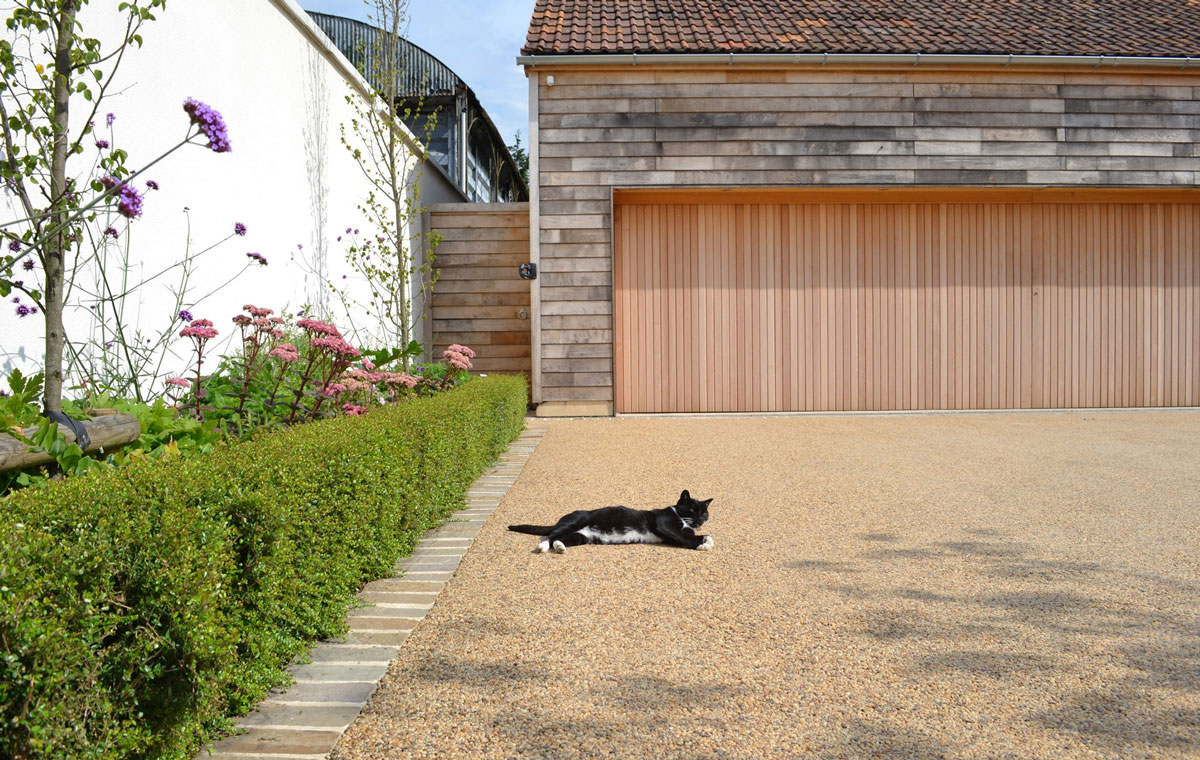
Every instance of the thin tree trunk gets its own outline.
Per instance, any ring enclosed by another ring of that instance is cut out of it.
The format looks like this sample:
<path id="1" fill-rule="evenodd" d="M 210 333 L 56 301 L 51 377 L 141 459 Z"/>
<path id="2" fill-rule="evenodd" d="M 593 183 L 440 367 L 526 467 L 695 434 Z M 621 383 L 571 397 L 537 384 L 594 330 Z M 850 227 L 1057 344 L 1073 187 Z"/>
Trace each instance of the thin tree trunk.
<path id="1" fill-rule="evenodd" d="M 389 131 L 388 160 L 389 178 L 395 225 L 393 243 L 395 247 L 401 288 L 400 299 L 401 347 L 406 349 L 410 341 L 410 303 L 409 260 L 403 248 L 406 232 L 404 228 L 405 214 L 401 195 L 404 190 L 404 179 L 400 176 L 401 170 L 397 156 L 398 131 L 396 110 L 398 97 L 397 80 L 399 74 L 398 47 L 400 26 L 407 2 L 391 2 L 390 7 L 390 35 L 386 45 L 387 81 L 385 92 L 389 111 L 387 125 Z M 410 369 L 410 358 L 406 353 L 403 358 L 403 367 L 406 372 Z"/>
<path id="2" fill-rule="evenodd" d="M 45 371 L 44 404 L 47 411 L 61 412 L 62 389 L 64 380 L 63 359 L 65 332 L 63 321 L 64 295 L 64 267 L 68 230 L 64 227 L 67 220 L 66 169 L 68 154 L 69 106 L 72 67 L 70 55 L 79 0 L 63 0 L 60 13 L 55 52 L 53 125 L 55 130 L 51 168 L 51 200 L 53 207 L 50 225 L 59 231 L 44 245 L 45 277 L 44 311 L 46 332 L 45 339 Z"/>

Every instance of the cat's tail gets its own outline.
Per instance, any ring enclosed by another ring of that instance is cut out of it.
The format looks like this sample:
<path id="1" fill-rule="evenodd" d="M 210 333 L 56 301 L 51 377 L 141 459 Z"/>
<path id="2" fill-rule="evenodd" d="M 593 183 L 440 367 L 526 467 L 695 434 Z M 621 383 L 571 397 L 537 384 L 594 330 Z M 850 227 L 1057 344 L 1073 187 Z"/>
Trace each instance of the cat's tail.
<path id="1" fill-rule="evenodd" d="M 536 535 L 547 535 L 552 531 L 553 526 L 519 525 L 509 525 L 508 530 L 521 533 Z"/>

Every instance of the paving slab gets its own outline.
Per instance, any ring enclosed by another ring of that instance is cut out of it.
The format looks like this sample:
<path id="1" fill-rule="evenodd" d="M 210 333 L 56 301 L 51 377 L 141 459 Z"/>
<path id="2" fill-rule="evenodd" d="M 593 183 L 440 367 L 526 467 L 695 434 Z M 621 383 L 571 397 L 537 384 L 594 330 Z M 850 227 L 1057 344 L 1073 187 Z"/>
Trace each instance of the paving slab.
<path id="1" fill-rule="evenodd" d="M 238 753 L 272 755 L 286 754 L 323 756 L 331 750 L 341 733 L 336 730 L 303 730 L 276 728 L 263 729 L 250 728 L 243 733 L 231 736 L 213 744 L 214 754 L 233 752 Z"/>
<path id="2" fill-rule="evenodd" d="M 253 712 L 235 722 L 237 726 L 245 728 L 259 728 L 276 725 L 285 726 L 291 729 L 298 727 L 313 727 L 341 731 L 358 715 L 359 708 L 352 704 L 335 704 L 293 705 L 270 700 L 263 703 Z"/>

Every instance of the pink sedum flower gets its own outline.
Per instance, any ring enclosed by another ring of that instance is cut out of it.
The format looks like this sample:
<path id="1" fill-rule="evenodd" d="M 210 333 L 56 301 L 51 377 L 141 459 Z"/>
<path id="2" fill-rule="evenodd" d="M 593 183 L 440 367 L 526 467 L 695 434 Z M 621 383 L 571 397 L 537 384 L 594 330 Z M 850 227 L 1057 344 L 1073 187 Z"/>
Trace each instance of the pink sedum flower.
<path id="1" fill-rule="evenodd" d="M 297 321 L 296 325 L 311 334 L 319 334 L 340 337 L 340 332 L 337 328 L 330 324 L 316 319 L 306 318 Z"/>
<path id="2" fill-rule="evenodd" d="M 280 344 L 269 353 L 269 356 L 276 358 L 288 363 L 298 361 L 299 355 L 297 348 L 291 344 Z"/>
<path id="3" fill-rule="evenodd" d="M 201 342 L 216 337 L 219 333 L 213 326 L 212 321 L 205 319 L 195 320 L 180 332 L 180 337 L 191 337 Z"/>
<path id="4" fill-rule="evenodd" d="M 362 416 L 367 411 L 365 407 L 348 403 L 347 404 L 343 404 L 341 408 L 344 414 L 348 416 Z"/>
<path id="5" fill-rule="evenodd" d="M 468 347 L 457 344 L 452 344 L 445 349 L 443 353 L 443 358 L 449 366 L 459 370 L 469 370 L 473 366 L 470 360 L 476 356 L 475 352 Z"/>
<path id="6" fill-rule="evenodd" d="M 174 377 L 166 380 L 166 384 L 177 386 L 183 388 L 191 388 L 191 381 L 184 378 Z"/>
<path id="7" fill-rule="evenodd" d="M 332 398 L 346 391 L 347 387 L 341 383 L 334 382 L 326 385 L 321 391 L 321 395 L 327 398 Z"/>
<path id="8" fill-rule="evenodd" d="M 414 376 L 406 373 L 396 373 L 386 372 L 382 374 L 382 380 L 387 384 L 393 386 L 402 386 L 410 389 L 415 387 L 420 382 L 420 378 Z"/>

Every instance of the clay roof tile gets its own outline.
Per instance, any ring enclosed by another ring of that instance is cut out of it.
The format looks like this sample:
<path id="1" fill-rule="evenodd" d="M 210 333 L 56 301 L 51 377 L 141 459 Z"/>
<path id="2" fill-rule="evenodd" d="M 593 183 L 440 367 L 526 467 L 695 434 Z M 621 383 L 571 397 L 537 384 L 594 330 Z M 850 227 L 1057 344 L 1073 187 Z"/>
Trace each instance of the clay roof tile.
<path id="1" fill-rule="evenodd" d="M 972 0 L 965 11 L 963 0 L 776 0 L 536 0 L 523 54 L 591 53 L 751 52 L 958 53 L 1151 56 L 1156 57 L 1200 57 L 1200 3 L 1195 0 Z"/>

